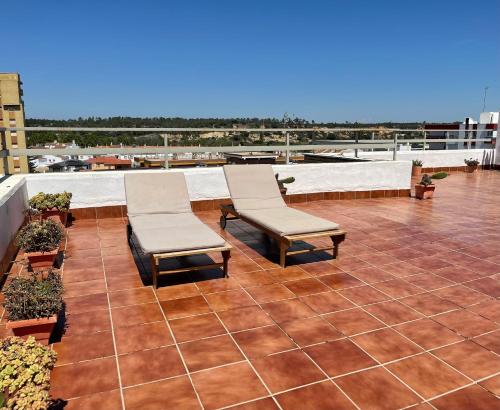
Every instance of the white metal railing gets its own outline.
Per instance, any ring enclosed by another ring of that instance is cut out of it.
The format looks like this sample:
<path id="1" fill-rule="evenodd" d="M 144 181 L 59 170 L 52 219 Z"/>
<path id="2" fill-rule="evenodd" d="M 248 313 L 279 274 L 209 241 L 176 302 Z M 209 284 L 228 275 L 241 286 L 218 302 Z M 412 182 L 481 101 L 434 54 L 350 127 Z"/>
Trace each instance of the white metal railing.
<path id="1" fill-rule="evenodd" d="M 165 167 L 168 168 L 168 154 L 191 153 L 266 152 L 272 151 L 284 153 L 288 164 L 291 152 L 336 149 L 354 149 L 356 153 L 358 149 L 384 149 L 393 151 L 393 159 L 397 159 L 398 144 L 406 143 L 415 144 L 422 144 L 425 151 L 427 143 L 467 143 L 467 148 L 471 147 L 471 142 L 492 142 L 492 138 L 472 138 L 474 133 L 485 133 L 493 131 L 488 129 L 416 129 L 388 128 L 323 128 L 319 127 L 307 128 L 163 128 L 112 128 L 90 127 L 0 127 L 1 146 L 0 157 L 4 165 L 5 174 L 9 174 L 8 157 L 15 157 L 45 155 L 52 155 L 56 152 L 60 155 L 86 155 L 127 154 L 131 155 L 150 154 L 157 154 L 164 155 Z M 65 132 L 135 132 L 156 133 L 163 136 L 164 145 L 155 147 L 128 147 L 112 148 L 100 147 L 52 149 L 48 148 L 7 148 L 5 137 L 5 131 L 21 131 L 38 132 L 42 131 Z M 196 133 L 211 132 L 238 133 L 242 132 L 255 133 L 280 133 L 284 135 L 286 142 L 282 145 L 212 146 L 172 146 L 168 144 L 168 134 L 192 132 Z M 329 143 L 298 145 L 290 144 L 289 134 L 305 132 L 326 133 L 351 132 L 372 132 L 371 139 L 361 140 L 333 140 Z M 446 132 L 447 138 L 427 138 L 427 132 Z M 421 133 L 423 138 L 402 138 L 401 133 Z M 468 138 L 456 138 L 448 136 L 450 132 L 457 133 L 468 133 Z M 375 133 L 388 135 L 393 134 L 392 138 L 374 139 Z"/>

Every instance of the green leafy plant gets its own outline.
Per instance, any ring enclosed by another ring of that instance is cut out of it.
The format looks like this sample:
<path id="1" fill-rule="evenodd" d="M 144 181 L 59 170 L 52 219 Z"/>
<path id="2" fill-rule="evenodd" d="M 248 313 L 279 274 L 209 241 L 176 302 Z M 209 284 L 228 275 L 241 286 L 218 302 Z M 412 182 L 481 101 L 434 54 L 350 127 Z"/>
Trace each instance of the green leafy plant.
<path id="1" fill-rule="evenodd" d="M 423 161 L 421 160 L 416 159 L 412 160 L 413 167 L 414 166 L 422 167 L 423 165 Z"/>
<path id="2" fill-rule="evenodd" d="M 275 177 L 277 182 L 280 189 L 284 189 L 285 188 L 284 184 L 289 184 L 295 182 L 295 178 L 294 177 L 290 177 L 281 179 L 279 179 L 279 174 L 275 174 Z"/>
<path id="3" fill-rule="evenodd" d="M 59 313 L 62 309 L 63 305 L 63 286 L 61 278 L 57 272 L 50 270 L 45 276 L 34 274 L 28 277 L 17 277 L 12 279 L 5 287 L 3 292 L 5 297 L 4 306 L 8 316 L 9 320 L 13 321 L 44 318 L 47 318 Z"/>
<path id="4" fill-rule="evenodd" d="M 431 177 L 427 174 L 423 174 L 420 183 L 420 185 L 429 186 L 427 185 L 432 185 L 432 181 Z"/>
<path id="5" fill-rule="evenodd" d="M 436 180 L 443 179 L 447 177 L 448 175 L 448 173 L 444 172 L 438 172 L 432 175 L 431 174 L 431 179 Z"/>
<path id="6" fill-rule="evenodd" d="M 446 178 L 449 175 L 445 172 L 439 172 L 432 175 L 424 174 L 423 174 L 420 182 L 418 183 L 421 185 L 427 186 L 433 184 L 433 180 Z"/>
<path id="7" fill-rule="evenodd" d="M 61 211 L 68 211 L 71 203 L 72 193 L 65 192 L 53 194 L 49 194 L 41 192 L 30 198 L 29 203 L 30 207 L 38 211 L 44 211 L 54 209 Z"/>
<path id="8" fill-rule="evenodd" d="M 464 159 L 464 161 L 467 166 L 474 167 L 479 165 L 479 161 L 476 159 L 471 158 L 469 159 Z"/>
<path id="9" fill-rule="evenodd" d="M 43 220 L 41 221 L 33 221 L 24 226 L 19 232 L 16 238 L 16 244 L 26 252 L 49 252 L 57 248 L 64 236 L 63 228 L 57 223 L 51 220 Z"/>
<path id="10" fill-rule="evenodd" d="M 50 404 L 49 390 L 50 386 L 50 373 L 56 362 L 57 354 L 51 349 L 36 342 L 34 338 L 30 336 L 27 340 L 17 337 L 8 337 L 0 342 L 0 384 L 1 388 L 0 407 L 4 409 L 21 409 L 46 410 Z"/>

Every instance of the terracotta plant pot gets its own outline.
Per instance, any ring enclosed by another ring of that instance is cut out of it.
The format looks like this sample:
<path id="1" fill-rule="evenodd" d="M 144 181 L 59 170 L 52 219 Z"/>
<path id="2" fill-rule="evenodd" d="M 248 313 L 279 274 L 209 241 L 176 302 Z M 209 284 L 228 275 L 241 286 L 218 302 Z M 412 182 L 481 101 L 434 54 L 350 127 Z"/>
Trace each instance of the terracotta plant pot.
<path id="1" fill-rule="evenodd" d="M 26 253 L 30 266 L 34 269 L 36 269 L 52 267 L 60 249 L 57 248 L 52 251 L 46 252 L 32 252 Z"/>
<path id="2" fill-rule="evenodd" d="M 67 211 L 61 211 L 55 208 L 49 210 L 45 210 L 42 212 L 41 219 L 51 219 L 62 224 L 65 227 L 67 223 L 67 219 L 68 213 Z"/>
<path id="3" fill-rule="evenodd" d="M 419 199 L 431 199 L 433 196 L 435 189 L 435 185 L 428 185 L 416 184 L 415 187 L 415 197 Z"/>
<path id="4" fill-rule="evenodd" d="M 48 318 L 33 319 L 14 321 L 7 321 L 6 328 L 11 329 L 14 335 L 19 337 L 26 338 L 29 336 L 33 336 L 37 341 L 48 346 L 50 337 L 57 321 L 57 315 L 54 315 Z"/>
<path id="5" fill-rule="evenodd" d="M 466 168 L 466 172 L 469 173 L 473 173 L 477 170 L 478 166 L 476 165 L 467 165 Z"/>
<path id="6" fill-rule="evenodd" d="M 417 166 L 413 165 L 412 168 L 412 175 L 413 177 L 420 176 L 422 172 L 422 168 L 421 166 Z"/>

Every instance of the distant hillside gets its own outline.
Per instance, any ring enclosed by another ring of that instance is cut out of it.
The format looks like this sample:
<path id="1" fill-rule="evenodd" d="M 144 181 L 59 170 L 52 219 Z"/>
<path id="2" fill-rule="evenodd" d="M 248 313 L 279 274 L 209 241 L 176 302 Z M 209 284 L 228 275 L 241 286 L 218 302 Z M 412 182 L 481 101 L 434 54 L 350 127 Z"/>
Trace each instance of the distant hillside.
<path id="1" fill-rule="evenodd" d="M 275 118 L 206 118 L 152 117 L 148 118 L 132 117 L 111 117 L 107 118 L 95 117 L 61 120 L 29 118 L 25 120 L 28 126 L 95 127 L 164 127 L 168 128 L 177 127 L 190 128 L 211 127 L 218 128 L 238 126 L 244 126 L 257 128 L 263 126 L 267 128 L 278 128 L 283 126 L 283 120 Z M 415 128 L 421 126 L 421 123 L 405 123 L 393 122 L 371 123 L 346 122 L 342 123 L 332 122 L 317 122 L 296 118 L 290 120 L 290 125 L 301 127 L 313 126 L 326 127 L 344 127 L 361 128 L 366 127 L 409 128 Z"/>
<path id="2" fill-rule="evenodd" d="M 181 133 L 169 137 L 172 144 L 184 146 L 202 145 L 209 146 L 232 145 L 250 145 L 261 144 L 266 145 L 283 142 L 283 135 L 271 132 L 250 134 L 246 132 L 238 131 L 238 128 L 280 128 L 284 126 L 283 119 L 271 118 L 182 118 L 153 117 L 149 118 L 129 117 L 91 117 L 74 119 L 61 120 L 30 118 L 26 119 L 26 126 L 64 127 L 141 128 L 163 127 L 168 128 L 234 128 L 234 132 L 223 134 L 214 132 L 201 135 L 197 133 Z M 117 133 L 71 132 L 29 132 L 27 136 L 29 147 L 55 141 L 62 142 L 70 142 L 74 140 L 80 146 L 88 146 L 122 144 L 129 146 L 146 145 L 163 145 L 163 140 L 161 136 L 150 133 L 146 135 L 138 130 L 138 132 Z M 296 118 L 286 120 L 287 128 L 327 127 L 332 128 L 365 128 L 369 127 L 414 129 L 423 126 L 419 123 L 398 123 L 394 122 L 374 123 L 344 123 L 326 122 L 322 123 Z M 365 132 L 320 133 L 310 132 L 305 132 L 290 136 L 292 143 L 309 143 L 317 139 L 345 139 L 357 137 L 361 139 L 367 139 L 371 136 Z M 382 133 L 382 137 L 389 137 L 389 134 Z"/>

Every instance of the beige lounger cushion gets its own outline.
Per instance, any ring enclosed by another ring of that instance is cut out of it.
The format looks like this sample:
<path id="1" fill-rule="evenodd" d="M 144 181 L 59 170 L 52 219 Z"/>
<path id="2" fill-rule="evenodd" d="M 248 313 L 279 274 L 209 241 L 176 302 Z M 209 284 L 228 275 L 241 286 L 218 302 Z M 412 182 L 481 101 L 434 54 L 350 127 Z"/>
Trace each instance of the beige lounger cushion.
<path id="1" fill-rule="evenodd" d="M 338 229 L 340 225 L 322 218 L 319 218 L 295 209 L 286 207 L 287 208 L 281 208 L 240 211 L 240 215 L 256 222 L 260 225 L 282 236 L 311 233 L 320 232 Z"/>
<path id="2" fill-rule="evenodd" d="M 125 175 L 125 186 L 128 215 L 165 213 L 167 214 L 186 213 L 191 212 L 191 208 L 190 201 L 184 174 L 179 172 L 146 172 L 140 173 L 130 172 Z"/>
<path id="3" fill-rule="evenodd" d="M 213 231 L 201 221 L 193 213 L 186 213 L 184 214 L 166 214 L 144 215 L 130 216 L 129 219 L 134 233 L 140 246 L 145 253 L 162 253 L 220 247 L 225 246 L 225 240 Z"/>
<path id="4" fill-rule="evenodd" d="M 286 205 L 282 197 L 271 166 L 264 164 L 259 164 L 255 165 L 226 165 L 223 167 L 228 187 L 234 207 L 239 212 L 243 210 L 252 210 L 274 208 L 286 208 Z"/>
<path id="5" fill-rule="evenodd" d="M 163 253 L 220 247 L 225 245 L 225 240 L 213 231 L 196 217 L 192 212 L 184 174 L 173 172 L 129 173 L 125 175 L 125 183 L 128 217 L 134 233 L 140 246 L 145 253 Z"/>
<path id="6" fill-rule="evenodd" d="M 232 201 L 237 212 L 244 217 L 282 236 L 320 232 L 338 229 L 339 225 L 335 223 L 322 218 L 316 217 L 293 208 L 287 207 L 282 197 L 271 166 L 267 164 L 260 164 L 256 165 L 227 165 L 223 167 Z"/>

